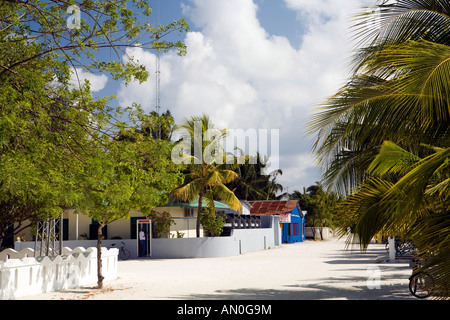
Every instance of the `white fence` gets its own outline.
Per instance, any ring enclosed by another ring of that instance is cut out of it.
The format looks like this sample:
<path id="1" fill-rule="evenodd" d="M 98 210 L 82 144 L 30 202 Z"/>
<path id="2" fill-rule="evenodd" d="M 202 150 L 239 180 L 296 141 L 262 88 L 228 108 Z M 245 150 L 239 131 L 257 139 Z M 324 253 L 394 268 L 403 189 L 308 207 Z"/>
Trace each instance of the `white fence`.
<path id="1" fill-rule="evenodd" d="M 34 258 L 34 253 L 33 249 L 26 248 L 18 252 L 12 249 L 6 249 L 0 253 L 0 299 L 12 299 L 28 295 L 38 294 L 45 292 L 56 291 L 75 288 L 82 286 L 94 284 L 97 282 L 97 248 L 91 248 L 85 249 L 80 247 L 72 250 L 68 248 L 63 248 L 63 255 L 51 257 L 38 257 Z M 102 248 L 102 270 L 105 280 L 111 280 L 116 278 L 118 273 L 117 268 L 118 249 L 110 249 Z"/>

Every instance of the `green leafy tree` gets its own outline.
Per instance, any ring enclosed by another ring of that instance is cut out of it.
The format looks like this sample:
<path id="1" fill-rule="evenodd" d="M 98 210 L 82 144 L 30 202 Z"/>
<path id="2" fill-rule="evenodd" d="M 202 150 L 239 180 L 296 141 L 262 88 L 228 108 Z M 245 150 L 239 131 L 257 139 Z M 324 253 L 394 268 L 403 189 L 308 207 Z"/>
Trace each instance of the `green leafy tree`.
<path id="1" fill-rule="evenodd" d="M 80 168 L 89 138 L 96 139 L 97 135 L 93 132 L 92 121 L 103 123 L 103 117 L 94 115 L 92 110 L 103 110 L 107 99 L 92 100 L 88 84 L 78 89 L 70 89 L 66 86 L 60 86 L 52 84 L 52 74 L 49 70 L 53 65 L 53 60 L 47 57 L 30 61 L 27 65 L 15 66 L 15 72 L 3 73 L 0 77 L 2 84 L 0 88 L 0 200 L 0 238 L 5 236 L 5 230 L 11 225 L 15 225 L 15 234 L 41 220 L 59 216 L 63 210 L 73 205 L 80 197 L 80 191 L 72 179 L 72 173 Z M 3 52 L 11 50 L 1 41 L 0 48 Z M 23 47 L 28 53 L 32 48 Z"/>
<path id="2" fill-rule="evenodd" d="M 170 227 L 175 224 L 176 224 L 169 213 L 167 212 L 162 212 L 162 213 L 155 211 L 152 210 L 148 217 L 151 219 L 154 226 L 153 231 L 154 236 L 157 238 L 161 237 L 164 234 L 166 234 L 170 232 Z"/>
<path id="3" fill-rule="evenodd" d="M 16 232 L 25 227 L 24 221 L 29 220 L 31 225 L 40 220 L 58 216 L 64 209 L 76 207 L 99 222 L 99 235 L 103 227 L 114 220 L 128 217 L 131 208 L 140 208 L 144 213 L 167 200 L 167 192 L 180 184 L 182 177 L 170 161 L 170 143 L 137 137 L 134 142 L 116 140 L 116 133 L 124 129 L 127 123 L 116 121 L 114 109 L 108 106 L 108 98 L 92 99 L 89 82 L 80 82 L 79 69 L 109 73 L 113 79 L 128 82 L 135 80 L 142 82 L 148 80 L 148 73 L 143 65 L 127 55 L 126 48 L 138 48 L 162 51 L 173 49 L 183 56 L 186 48 L 181 41 L 165 41 L 170 33 L 182 33 L 189 29 L 184 19 L 166 25 L 152 26 L 146 21 L 152 12 L 148 1 L 31 1 L 10 0 L 0 2 L 0 134 L 1 162 L 0 195 L 2 208 L 0 212 L 0 230 L 3 237 L 9 224 L 17 223 Z M 98 244 L 98 286 L 102 288 L 103 278 L 101 271 L 101 235 Z"/>
<path id="4" fill-rule="evenodd" d="M 201 222 L 204 228 L 208 231 L 211 236 L 216 237 L 221 235 L 226 221 L 225 217 L 222 216 L 217 214 L 212 208 L 208 207 L 202 209 Z"/>
<path id="5" fill-rule="evenodd" d="M 75 206 L 83 198 L 84 182 L 73 179 L 84 167 L 87 158 L 91 157 L 93 142 L 100 148 L 105 148 L 103 136 L 113 137 L 113 132 L 122 126 L 115 124 L 114 110 L 108 106 L 108 98 L 92 99 L 89 81 L 80 81 L 79 70 L 108 73 L 114 79 L 146 81 L 148 73 L 142 64 L 126 54 L 126 48 L 140 48 L 146 50 L 174 50 L 182 56 L 186 50 L 185 45 L 171 36 L 187 31 L 188 27 L 184 19 L 166 25 L 152 26 L 147 22 L 152 7 L 145 1 L 32 1 L 9 0 L 0 2 L 0 115 L 0 194 L 1 204 L 0 237 L 4 237 L 6 228 L 15 223 L 16 233 L 39 220 L 55 217 L 66 208 Z M 174 41 L 167 41 L 168 36 Z"/>
<path id="6" fill-rule="evenodd" d="M 57 0 L 48 2 L 11 0 L 0 3 L 1 23 L 0 32 L 4 34 L 1 42 L 15 54 L 3 55 L 0 61 L 0 75 L 11 73 L 16 74 L 19 67 L 24 66 L 36 59 L 48 56 L 55 60 L 54 71 L 61 71 L 64 66 L 71 67 L 84 67 L 93 72 L 109 72 L 114 79 L 124 79 L 129 83 L 133 78 L 142 82 L 149 78 L 144 66 L 126 53 L 126 48 L 156 49 L 165 51 L 174 49 L 181 55 L 186 52 L 186 46 L 180 41 L 167 41 L 168 35 L 172 33 L 184 33 L 189 29 L 185 20 L 181 19 L 166 25 L 151 26 L 148 20 L 153 10 L 147 1 L 137 0 L 79 1 L 67 1 Z"/>
<path id="7" fill-rule="evenodd" d="M 107 138 L 103 138 L 106 148 L 95 148 L 90 157 L 86 159 L 82 174 L 78 177 L 83 183 L 83 188 L 85 192 L 84 202 L 79 204 L 78 209 L 85 214 L 87 214 L 99 223 L 97 244 L 98 254 L 97 258 L 98 264 L 98 287 L 102 289 L 103 279 L 101 268 L 101 255 L 102 229 L 107 225 L 117 220 L 128 219 L 131 210 L 139 210 L 145 215 L 151 215 L 151 209 L 168 202 L 168 192 L 181 184 L 183 179 L 178 167 L 171 162 L 170 156 L 171 144 L 165 141 L 152 139 L 141 134 L 136 134 L 134 142 Z"/>

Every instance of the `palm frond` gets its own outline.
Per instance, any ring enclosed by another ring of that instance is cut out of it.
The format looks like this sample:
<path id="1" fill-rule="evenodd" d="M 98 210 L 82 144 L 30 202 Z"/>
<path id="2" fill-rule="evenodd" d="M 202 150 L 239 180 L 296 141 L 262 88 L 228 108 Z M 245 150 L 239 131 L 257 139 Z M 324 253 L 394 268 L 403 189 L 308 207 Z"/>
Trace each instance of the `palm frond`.
<path id="1" fill-rule="evenodd" d="M 373 237 L 385 228 L 389 218 L 388 213 L 382 208 L 387 204 L 384 201 L 386 193 L 394 186 L 391 182 L 377 178 L 370 178 L 363 184 L 345 201 L 338 206 L 338 212 L 343 212 L 351 217 L 347 220 L 351 222 L 356 221 L 356 226 L 348 225 L 349 228 L 354 227 L 353 232 L 347 240 L 347 244 L 353 243 L 355 235 L 362 248 L 366 249 Z"/>
<path id="2" fill-rule="evenodd" d="M 384 1 L 375 8 L 370 11 L 366 10 L 355 17 L 356 22 L 353 28 L 355 36 L 359 41 L 358 46 L 363 47 L 368 46 L 372 47 L 378 45 L 401 43 L 411 40 L 415 40 L 422 39 L 448 45 L 450 44 L 450 35 L 448 29 L 450 22 L 450 13 L 448 1 L 425 0 L 399 0 L 392 3 L 387 3 Z M 374 19 L 378 21 L 378 25 L 373 23 Z"/>
<path id="3" fill-rule="evenodd" d="M 405 150 L 397 145 L 389 141 L 385 141 L 382 145 L 380 150 L 373 162 L 369 165 L 368 170 L 370 172 L 377 175 L 384 175 L 391 172 L 396 173 L 403 175 L 410 171 L 412 166 L 421 160 L 418 156 Z"/>
<path id="4" fill-rule="evenodd" d="M 447 206 L 446 210 L 450 210 L 450 200 L 449 202 L 450 196 L 450 178 L 448 178 L 434 185 L 429 187 L 425 192 L 425 195 L 427 195 L 431 196 L 436 194 L 443 199 L 443 203 L 447 203 L 448 207 Z"/>
<path id="5" fill-rule="evenodd" d="M 449 168 L 450 148 L 447 148 L 428 157 L 422 160 L 414 166 L 414 168 L 406 174 L 395 184 L 387 195 L 387 198 L 394 199 L 399 192 L 403 192 L 408 200 L 402 207 L 396 207 L 396 219 L 400 221 L 405 220 L 403 216 L 409 214 L 409 213 L 418 211 L 422 204 L 424 199 L 426 190 L 433 184 L 433 179 L 438 175 L 448 173 Z"/>
<path id="6" fill-rule="evenodd" d="M 178 200 L 190 202 L 197 198 L 202 188 L 202 180 L 201 178 L 197 178 L 176 189 L 171 191 L 170 196 L 172 198 Z"/>
<path id="7" fill-rule="evenodd" d="M 214 194 L 214 198 L 222 200 L 225 203 L 233 210 L 237 211 L 240 215 L 242 211 L 242 204 L 232 191 L 227 188 L 224 184 L 220 184 L 215 186 L 214 186 L 213 190 Z"/>

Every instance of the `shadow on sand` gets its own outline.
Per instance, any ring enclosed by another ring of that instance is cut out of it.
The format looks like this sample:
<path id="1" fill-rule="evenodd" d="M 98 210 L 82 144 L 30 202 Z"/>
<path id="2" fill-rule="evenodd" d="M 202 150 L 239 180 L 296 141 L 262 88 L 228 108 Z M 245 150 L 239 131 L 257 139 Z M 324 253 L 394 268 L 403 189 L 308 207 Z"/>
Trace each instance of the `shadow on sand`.
<path id="1" fill-rule="evenodd" d="M 367 283 L 368 277 L 367 275 L 335 277 L 329 277 L 317 279 L 305 280 L 298 280 L 297 283 L 290 285 L 285 285 L 286 290 L 274 289 L 244 288 L 229 290 L 218 290 L 211 294 L 195 294 L 173 297 L 175 299 L 200 299 L 205 300 L 209 299 L 232 300 L 416 300 L 409 293 L 408 285 L 405 281 L 406 277 L 404 271 L 409 267 L 389 264 L 377 264 L 376 259 L 388 253 L 379 247 L 375 249 L 370 249 L 365 252 L 357 250 L 342 250 L 331 255 L 327 255 L 325 263 L 335 265 L 342 265 L 343 268 L 334 271 L 347 271 L 352 265 L 379 266 L 382 276 L 379 288 L 369 288 Z"/>

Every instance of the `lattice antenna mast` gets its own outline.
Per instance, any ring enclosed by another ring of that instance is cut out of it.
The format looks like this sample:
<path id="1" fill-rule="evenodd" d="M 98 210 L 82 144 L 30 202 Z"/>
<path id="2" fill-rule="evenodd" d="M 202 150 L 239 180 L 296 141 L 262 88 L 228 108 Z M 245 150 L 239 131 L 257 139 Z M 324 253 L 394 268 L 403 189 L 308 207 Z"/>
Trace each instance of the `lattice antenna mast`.
<path id="1" fill-rule="evenodd" d="M 158 139 L 161 139 L 161 113 L 160 109 L 161 109 L 160 89 L 161 79 L 160 58 L 160 53 L 159 49 L 157 49 L 156 58 L 156 72 L 155 70 L 156 76 L 156 89 L 155 93 L 156 105 L 156 109 L 158 116 Z M 158 26 L 159 28 L 160 22 L 159 14 L 160 10 L 160 1 L 158 0 L 158 13 L 157 11 Z"/>
<path id="2" fill-rule="evenodd" d="M 161 114 L 160 108 L 161 110 L 160 97 L 160 78 L 161 74 L 160 67 L 160 54 L 158 50 L 156 57 L 156 110 L 158 114 L 158 122 L 159 126 L 158 131 L 158 139 L 161 139 L 161 121 L 160 116 L 161 118 Z"/>

